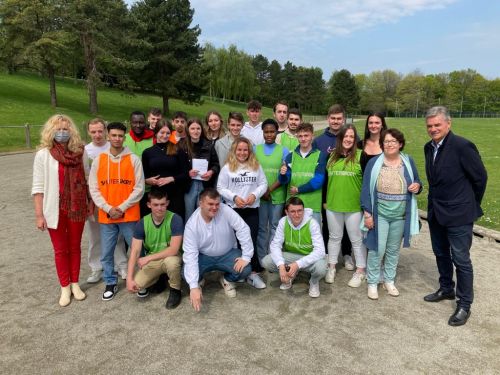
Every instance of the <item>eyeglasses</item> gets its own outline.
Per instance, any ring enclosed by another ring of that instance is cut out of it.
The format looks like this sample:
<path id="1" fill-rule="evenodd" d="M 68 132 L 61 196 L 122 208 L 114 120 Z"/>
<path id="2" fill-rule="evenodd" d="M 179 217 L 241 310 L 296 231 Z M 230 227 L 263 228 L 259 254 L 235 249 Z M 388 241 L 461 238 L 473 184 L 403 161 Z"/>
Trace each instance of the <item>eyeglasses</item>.
<path id="1" fill-rule="evenodd" d="M 392 144 L 394 145 L 399 143 L 399 141 L 395 139 L 391 139 L 393 140 L 384 140 L 383 143 L 387 145 Z"/>

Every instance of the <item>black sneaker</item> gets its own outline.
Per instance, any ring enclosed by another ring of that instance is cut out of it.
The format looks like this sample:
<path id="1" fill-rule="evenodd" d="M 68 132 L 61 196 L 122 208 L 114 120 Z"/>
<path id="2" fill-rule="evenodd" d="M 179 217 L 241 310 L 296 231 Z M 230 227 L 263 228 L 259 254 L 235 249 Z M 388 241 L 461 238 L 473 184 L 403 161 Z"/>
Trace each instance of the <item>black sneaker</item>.
<path id="1" fill-rule="evenodd" d="M 116 284 L 111 284 L 113 285 L 106 285 L 105 291 L 104 292 L 102 296 L 102 300 L 108 301 L 112 299 L 113 299 L 114 295 L 117 293 L 118 289 Z"/>
<path id="2" fill-rule="evenodd" d="M 170 288 L 170 291 L 168 299 L 166 303 L 166 309 L 174 309 L 180 304 L 182 295 L 180 290 L 172 288 Z"/>
<path id="3" fill-rule="evenodd" d="M 137 297 L 142 298 L 144 298 L 148 296 L 149 294 L 149 289 L 147 288 L 142 288 L 144 289 L 140 289 L 137 293 Z"/>

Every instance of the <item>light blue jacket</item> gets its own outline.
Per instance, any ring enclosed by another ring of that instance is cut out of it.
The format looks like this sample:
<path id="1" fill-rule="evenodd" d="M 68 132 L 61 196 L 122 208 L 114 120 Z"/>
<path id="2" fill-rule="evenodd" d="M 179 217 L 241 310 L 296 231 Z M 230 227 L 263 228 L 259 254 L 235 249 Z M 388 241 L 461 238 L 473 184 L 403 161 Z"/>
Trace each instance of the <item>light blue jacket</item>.
<path id="1" fill-rule="evenodd" d="M 363 241 L 368 250 L 378 251 L 378 209 L 377 200 L 376 181 L 371 181 L 372 177 L 372 170 L 376 164 L 380 165 L 381 160 L 377 163 L 380 158 L 384 158 L 384 153 L 379 156 L 372 158 L 368 163 L 364 173 L 361 194 L 361 206 L 362 210 L 368 212 L 373 216 L 374 224 L 374 228 L 367 231 Z M 406 204 L 405 219 L 403 237 L 403 247 L 409 247 L 411 235 L 416 234 L 415 229 L 411 228 L 412 224 L 411 218 L 418 218 L 418 210 L 415 203 L 412 204 L 413 193 L 407 192 L 406 197 Z M 422 188 L 422 184 L 419 178 L 417 169 L 412 158 L 408 155 L 401 153 L 402 157 L 407 159 L 404 164 L 404 176 L 408 187 L 411 183 L 416 182 L 420 184 L 420 189 L 417 194 L 421 192 Z M 408 170 L 407 163 L 411 168 L 412 179 Z"/>

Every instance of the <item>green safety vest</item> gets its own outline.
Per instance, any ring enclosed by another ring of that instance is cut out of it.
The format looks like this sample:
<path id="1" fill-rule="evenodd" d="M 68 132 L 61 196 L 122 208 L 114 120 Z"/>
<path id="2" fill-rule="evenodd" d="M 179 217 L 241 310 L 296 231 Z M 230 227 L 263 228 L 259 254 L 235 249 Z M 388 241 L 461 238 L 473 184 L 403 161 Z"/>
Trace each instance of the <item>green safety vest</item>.
<path id="1" fill-rule="evenodd" d="M 153 138 L 147 139 L 145 139 L 139 142 L 135 142 L 129 134 L 126 134 L 126 137 L 124 142 L 124 146 L 127 146 L 131 152 L 138 156 L 140 158 L 141 158 L 144 151 L 146 149 L 153 146 Z"/>
<path id="2" fill-rule="evenodd" d="M 298 187 L 308 182 L 313 178 L 320 156 L 320 151 L 316 149 L 304 159 L 298 152 L 294 151 L 292 153 L 291 165 L 292 171 L 289 186 L 294 186 Z M 306 193 L 300 193 L 296 195 L 304 202 L 304 208 L 310 208 L 315 212 L 320 212 L 322 204 L 322 190 L 321 188 L 314 191 Z M 291 196 L 288 188 L 288 194 L 287 199 Z"/>
<path id="3" fill-rule="evenodd" d="M 148 214 L 143 218 L 145 235 L 144 247 L 148 255 L 156 253 L 165 249 L 170 245 L 171 237 L 171 223 L 174 213 L 166 210 L 166 215 L 162 223 L 159 228 L 155 225 L 152 218 L 152 214 Z"/>
<path id="4" fill-rule="evenodd" d="M 278 144 L 274 148 L 273 152 L 269 155 L 265 155 L 264 150 L 264 144 L 260 144 L 256 146 L 256 156 L 263 170 L 266 177 L 267 181 L 269 187 L 277 181 L 280 169 L 282 164 L 283 150 L 283 146 Z M 281 204 L 285 202 L 286 195 L 286 191 L 284 186 L 280 186 L 275 190 L 271 194 L 271 200 L 272 204 Z"/>
<path id="5" fill-rule="evenodd" d="M 285 224 L 284 235 L 285 233 L 284 249 L 286 252 L 290 252 L 300 254 L 307 255 L 311 253 L 313 249 L 312 237 L 311 236 L 310 225 L 311 219 L 307 220 L 309 221 L 299 229 L 294 229 L 290 224 L 287 217 L 285 220 Z"/>
<path id="6" fill-rule="evenodd" d="M 354 163 L 346 163 L 344 158 L 339 159 L 332 165 L 327 166 L 328 179 L 327 188 L 327 195 L 326 202 L 328 210 L 338 212 L 358 212 L 361 210 L 360 199 L 363 175 L 359 161 L 362 152 L 358 149 Z"/>
<path id="7" fill-rule="evenodd" d="M 281 133 L 281 145 L 285 147 L 292 153 L 299 144 L 299 142 L 296 136 L 292 136 L 284 132 L 285 133 Z"/>

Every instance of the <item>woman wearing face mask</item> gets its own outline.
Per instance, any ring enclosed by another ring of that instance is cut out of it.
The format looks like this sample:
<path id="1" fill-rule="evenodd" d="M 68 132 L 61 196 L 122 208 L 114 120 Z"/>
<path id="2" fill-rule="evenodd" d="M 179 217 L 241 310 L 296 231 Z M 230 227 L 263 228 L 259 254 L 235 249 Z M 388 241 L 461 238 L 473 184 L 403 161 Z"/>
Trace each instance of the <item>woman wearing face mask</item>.
<path id="1" fill-rule="evenodd" d="M 251 261 L 252 272 L 246 280 L 249 284 L 258 289 L 266 288 L 266 285 L 258 274 L 264 270 L 259 261 L 257 249 L 257 240 L 259 224 L 259 215 L 258 210 L 260 203 L 260 199 L 266 192 L 268 187 L 266 177 L 262 168 L 258 162 L 253 151 L 252 144 L 247 138 L 241 137 L 237 137 L 233 143 L 230 150 L 227 161 L 220 173 L 217 184 L 217 190 L 224 199 L 227 205 L 231 207 L 240 215 L 250 228 L 254 251 Z"/>
<path id="2" fill-rule="evenodd" d="M 65 115 L 54 115 L 47 120 L 41 132 L 41 142 L 34 161 L 32 192 L 34 200 L 36 223 L 37 228 L 43 231 L 48 229 L 54 250 L 56 269 L 61 287 L 60 306 L 67 306 L 71 301 L 71 294 L 77 300 L 83 300 L 86 296 L 79 286 L 79 280 L 81 253 L 81 240 L 86 217 L 93 212 L 93 203 L 89 198 L 86 177 L 88 162 L 84 149 L 84 145 L 73 121 Z"/>
<path id="3" fill-rule="evenodd" d="M 184 220 L 185 211 L 184 200 L 184 195 L 189 178 L 190 165 L 186 153 L 178 147 L 179 146 L 168 139 L 171 135 L 171 125 L 168 120 L 162 119 L 157 124 L 154 131 L 156 142 L 153 146 L 145 150 L 142 155 L 142 161 L 146 186 L 146 190 L 153 188 L 166 191 L 170 201 L 168 209 L 177 214 Z"/>
<path id="4" fill-rule="evenodd" d="M 184 197 L 185 207 L 185 216 L 187 221 L 198 205 L 199 195 L 204 188 L 213 187 L 220 169 L 219 162 L 213 143 L 206 139 L 200 120 L 196 118 L 188 119 L 186 133 L 186 138 L 179 143 L 187 154 L 191 164 L 191 168 L 189 171 L 189 176 L 191 179 L 191 185 Z M 206 160 L 208 163 L 207 171 L 202 173 L 193 167 L 193 160 L 198 160 L 200 159 Z"/>
<path id="5" fill-rule="evenodd" d="M 225 136 L 226 132 L 223 127 L 223 119 L 220 113 L 216 111 L 211 111 L 207 113 L 205 120 L 206 128 L 206 137 L 213 145 L 219 139 Z"/>

